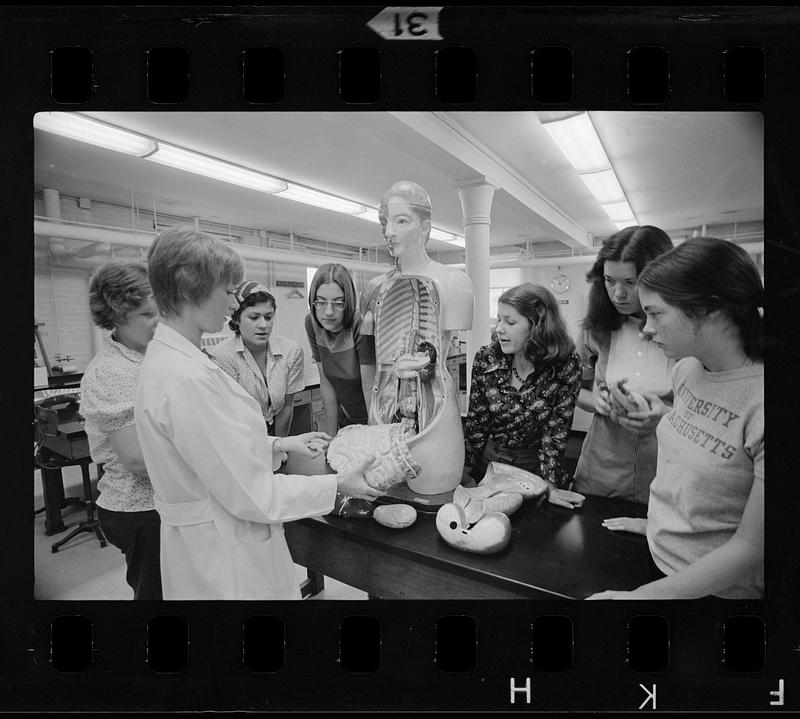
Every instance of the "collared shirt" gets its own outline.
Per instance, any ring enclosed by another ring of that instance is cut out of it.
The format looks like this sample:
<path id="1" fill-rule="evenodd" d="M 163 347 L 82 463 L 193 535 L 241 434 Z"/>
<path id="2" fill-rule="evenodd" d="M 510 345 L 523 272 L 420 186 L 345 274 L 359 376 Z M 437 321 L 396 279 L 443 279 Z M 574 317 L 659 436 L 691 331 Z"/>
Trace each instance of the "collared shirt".
<path id="1" fill-rule="evenodd" d="M 465 427 L 465 465 L 472 467 L 479 458 L 488 440 L 508 451 L 536 448 L 538 452 L 541 477 L 557 487 L 566 488 L 573 479 L 562 467 L 560 461 L 565 450 L 581 382 L 581 368 L 579 356 L 573 352 L 562 366 L 541 368 L 536 365 L 518 390 L 511 385 L 512 356 L 490 346 L 484 346 L 476 353 L 473 364 L 468 414 Z"/>
<path id="2" fill-rule="evenodd" d="M 591 333 L 582 330 L 577 342 L 577 349 L 581 356 L 584 367 L 584 380 L 594 379 L 596 383 L 604 380 L 609 384 L 626 377 L 630 388 L 640 392 L 651 392 L 663 397 L 671 392 L 671 376 L 674 360 L 665 356 L 661 348 L 646 336 L 640 329 L 641 320 L 629 315 L 620 328 L 611 333 L 609 339 L 603 342 Z"/>
<path id="3" fill-rule="evenodd" d="M 209 349 L 209 355 L 260 404 L 262 413 L 266 422 L 271 425 L 275 416 L 285 406 L 285 396 L 303 390 L 305 386 L 303 378 L 304 358 L 302 349 L 297 341 L 272 333 L 269 338 L 266 355 L 266 378 L 252 354 L 245 345 L 240 335 L 235 335 Z"/>
<path id="4" fill-rule="evenodd" d="M 336 475 L 312 476 L 273 474 L 283 458 L 271 452 L 275 438 L 266 436 L 260 404 L 199 348 L 163 322 L 158 325 L 143 362 L 134 405 L 136 425 L 144 457 L 155 493 L 156 508 L 161 518 L 161 566 L 164 599 L 300 599 L 300 590 L 281 522 L 330 513 L 336 494 Z"/>
<path id="5" fill-rule="evenodd" d="M 104 465 L 104 473 L 98 484 L 99 494 L 97 505 L 110 511 L 127 512 L 147 511 L 154 509 L 153 490 L 147 474 L 137 474 L 126 469 L 116 454 L 110 439 L 111 433 L 134 425 L 134 399 L 137 381 L 143 359 L 142 354 L 114 340 L 110 334 L 104 337 L 101 349 L 86 367 L 81 383 L 81 397 L 80 412 L 85 420 L 84 428 L 86 432 L 93 461 Z"/>

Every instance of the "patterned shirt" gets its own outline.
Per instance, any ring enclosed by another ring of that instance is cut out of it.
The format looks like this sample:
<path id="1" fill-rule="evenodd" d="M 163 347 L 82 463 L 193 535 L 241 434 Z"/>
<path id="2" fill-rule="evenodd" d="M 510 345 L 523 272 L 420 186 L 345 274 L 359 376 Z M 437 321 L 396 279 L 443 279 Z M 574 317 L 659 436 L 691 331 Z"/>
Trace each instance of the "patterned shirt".
<path id="1" fill-rule="evenodd" d="M 286 395 L 302 391 L 305 386 L 303 376 L 304 360 L 302 348 L 295 340 L 272 333 L 268 341 L 266 361 L 266 379 L 252 354 L 246 347 L 240 335 L 234 335 L 209 349 L 209 355 L 224 371 L 236 381 L 255 399 L 259 402 L 265 421 L 272 425 L 275 416 L 284 407 Z"/>
<path id="2" fill-rule="evenodd" d="M 133 408 L 136 386 L 143 358 L 142 354 L 117 342 L 109 335 L 104 338 L 102 347 L 86 368 L 81 383 L 81 397 L 80 412 L 85 420 L 85 428 L 93 461 L 104 465 L 104 473 L 98 484 L 99 494 L 96 504 L 109 511 L 128 512 L 148 511 L 155 509 L 152 486 L 147 475 L 134 473 L 127 470 L 117 456 L 110 439 L 111 433 L 134 425 Z"/>
<path id="3" fill-rule="evenodd" d="M 565 450 L 582 376 L 580 359 L 574 351 L 561 367 L 534 368 L 518 390 L 511 385 L 511 364 L 514 357 L 490 346 L 484 346 L 476 353 L 473 364 L 468 414 L 465 429 L 465 464 L 471 468 L 480 457 L 489 439 L 510 451 L 534 447 L 538 449 L 541 476 L 554 486 L 568 487 L 573 478 L 561 467 L 560 459 Z"/>

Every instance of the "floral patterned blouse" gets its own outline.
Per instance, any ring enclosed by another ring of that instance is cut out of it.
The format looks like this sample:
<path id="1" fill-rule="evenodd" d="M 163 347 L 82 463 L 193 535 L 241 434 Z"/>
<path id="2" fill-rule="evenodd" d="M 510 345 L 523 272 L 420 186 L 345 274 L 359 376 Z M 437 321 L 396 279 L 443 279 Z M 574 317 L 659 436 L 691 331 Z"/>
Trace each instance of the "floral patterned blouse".
<path id="1" fill-rule="evenodd" d="M 514 355 L 507 355 L 489 345 L 483 347 L 476 353 L 473 364 L 468 414 L 465 427 L 465 465 L 471 468 L 480 457 L 488 439 L 511 451 L 538 445 L 541 478 L 560 488 L 567 488 L 573 479 L 561 466 L 560 459 L 565 450 L 577 398 L 581 386 L 582 370 L 579 356 L 574 351 L 560 368 L 549 367 L 542 369 L 535 367 L 518 390 L 511 385 L 511 363 Z"/>

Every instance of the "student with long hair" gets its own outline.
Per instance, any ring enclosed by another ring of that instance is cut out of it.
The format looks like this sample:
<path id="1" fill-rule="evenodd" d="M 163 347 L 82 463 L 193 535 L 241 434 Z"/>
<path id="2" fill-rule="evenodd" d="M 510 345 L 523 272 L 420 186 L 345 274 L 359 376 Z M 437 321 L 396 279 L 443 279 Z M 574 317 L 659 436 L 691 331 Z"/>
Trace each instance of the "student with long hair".
<path id="1" fill-rule="evenodd" d="M 625 228 L 605 240 L 587 277 L 590 284 L 587 312 L 577 344 L 584 367 L 584 382 L 592 387 L 581 389 L 577 404 L 580 408 L 593 413 L 591 424 L 584 440 L 575 473 L 574 491 L 585 494 L 619 498 L 647 505 L 650 483 L 655 475 L 657 448 L 655 433 L 657 418 L 649 421 L 634 421 L 616 412 L 601 388 L 623 379 L 627 379 L 627 387 L 638 392 L 652 392 L 669 403 L 671 390 L 670 375 L 673 363 L 643 330 L 645 320 L 636 289 L 636 280 L 648 262 L 671 249 L 672 244 L 667 234 L 657 227 L 645 225 Z"/>
<path id="2" fill-rule="evenodd" d="M 658 425 L 658 468 L 652 483 L 646 520 L 619 517 L 605 520 L 604 525 L 614 531 L 637 531 L 646 534 L 658 578 L 630 592 L 608 591 L 593 595 L 589 599 L 691 599 L 710 595 L 734 599 L 761 598 L 764 591 L 764 428 L 763 287 L 756 265 L 743 249 L 733 243 L 713 238 L 694 238 L 649 263 L 638 280 L 640 301 L 648 319 L 644 329 L 675 363 L 672 375 L 674 406 L 669 410 L 655 394 L 646 395 L 653 407 L 646 414 L 663 417 Z"/>
<path id="3" fill-rule="evenodd" d="M 362 317 L 357 309 L 355 286 L 348 270 L 340 264 L 330 263 L 320 267 L 315 274 L 309 288 L 309 312 L 305 319 L 305 328 L 313 357 L 319 371 L 321 392 L 325 410 L 326 430 L 332 437 L 343 427 L 352 424 L 367 424 L 369 403 L 375 372 L 374 338 L 361 332 Z"/>
<path id="4" fill-rule="evenodd" d="M 490 460 L 508 463 L 539 475 L 556 490 L 568 488 L 573 479 L 560 463 L 566 446 L 581 380 L 580 360 L 567 330 L 555 297 L 544 287 L 529 282 L 506 290 L 498 299 L 494 342 L 479 349 L 474 358 L 468 412 L 465 428 L 465 471 L 476 481 L 482 480 Z"/>

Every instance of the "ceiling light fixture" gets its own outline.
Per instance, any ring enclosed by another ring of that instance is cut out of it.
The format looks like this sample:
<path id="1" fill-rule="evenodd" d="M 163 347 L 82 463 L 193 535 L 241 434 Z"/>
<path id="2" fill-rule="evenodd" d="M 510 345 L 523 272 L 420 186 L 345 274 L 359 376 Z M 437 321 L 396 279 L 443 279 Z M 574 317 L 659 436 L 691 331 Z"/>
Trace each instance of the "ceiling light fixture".
<path id="1" fill-rule="evenodd" d="M 34 115 L 33 124 L 35 128 L 131 156 L 142 157 L 148 155 L 156 150 L 156 143 L 151 139 L 84 116 L 77 113 L 53 112 L 39 112 Z"/>
<path id="2" fill-rule="evenodd" d="M 601 204 L 617 202 L 626 197 L 619 182 L 613 170 L 608 169 L 599 172 L 582 174 L 579 175 L 590 191 Z"/>
<path id="3" fill-rule="evenodd" d="M 215 158 L 165 143 L 158 143 L 158 150 L 144 159 L 181 170 L 266 193 L 273 194 L 286 189 L 287 183 L 280 179 Z"/>
<path id="4" fill-rule="evenodd" d="M 573 167 L 580 173 L 591 173 L 606 169 L 611 167 L 608 157 L 589 117 L 588 113 L 584 112 L 564 119 L 542 124 L 544 128 Z"/>
<path id="5" fill-rule="evenodd" d="M 464 239 L 459 236 L 452 233 L 435 228 L 431 228 L 430 237 L 433 239 L 464 247 L 465 243 Z"/>
<path id="6" fill-rule="evenodd" d="M 373 222 L 380 225 L 379 213 L 378 209 L 371 207 L 367 207 L 365 211 L 357 215 L 357 217 Z"/>
<path id="7" fill-rule="evenodd" d="M 619 231 L 623 230 L 629 227 L 638 225 L 638 222 L 634 219 L 629 221 L 619 222 L 614 223 Z"/>
<path id="8" fill-rule="evenodd" d="M 275 197 L 281 197 L 321 208 L 352 215 L 362 215 L 367 209 L 365 205 L 323 192 L 289 182 L 286 188 L 276 193 Z"/>
<path id="9" fill-rule="evenodd" d="M 613 222 L 629 222 L 629 224 L 634 224 L 635 218 L 633 213 L 627 201 L 623 200 L 624 201 L 607 204 L 600 205 Z"/>
<path id="10" fill-rule="evenodd" d="M 40 112 L 35 115 L 33 122 L 35 128 L 174 168 L 220 181 L 329 210 L 351 215 L 376 223 L 380 223 L 378 209 L 325 192 L 297 184 L 205 154 L 160 141 L 75 113 L 51 112 Z M 432 227 L 431 237 L 460 247 L 465 247 L 464 238 Z"/>
<path id="11" fill-rule="evenodd" d="M 627 198 L 591 120 L 587 111 L 561 120 L 541 124 L 577 172 L 588 189 L 601 205 L 614 223 L 621 229 L 639 223 L 629 205 Z"/>

